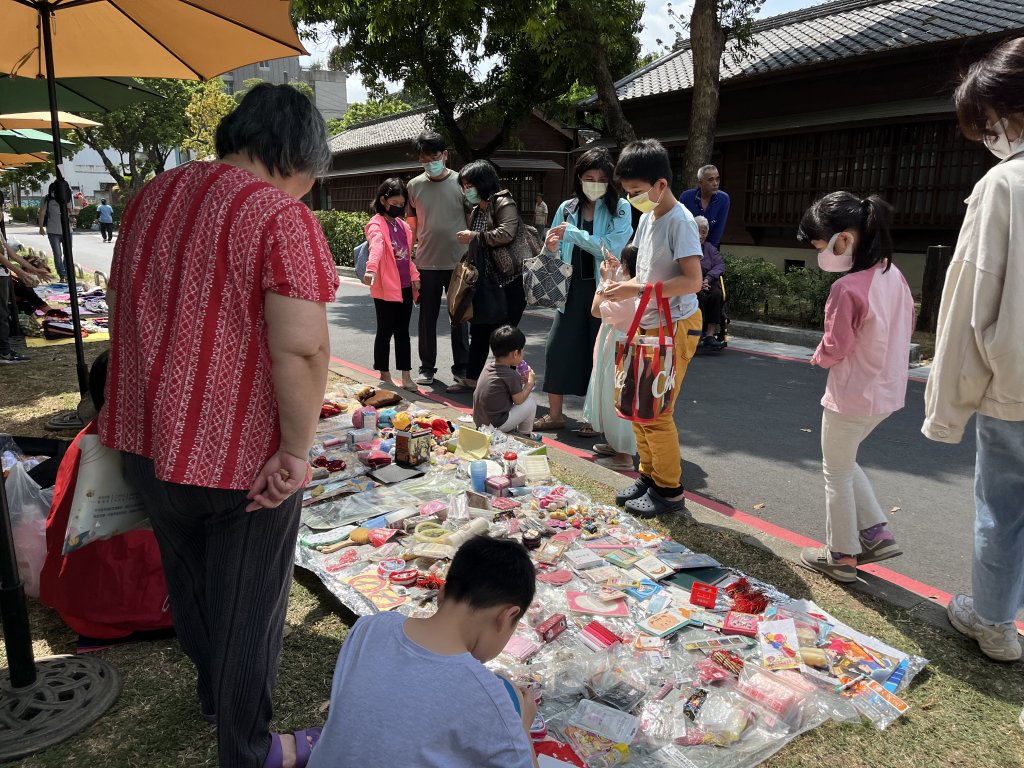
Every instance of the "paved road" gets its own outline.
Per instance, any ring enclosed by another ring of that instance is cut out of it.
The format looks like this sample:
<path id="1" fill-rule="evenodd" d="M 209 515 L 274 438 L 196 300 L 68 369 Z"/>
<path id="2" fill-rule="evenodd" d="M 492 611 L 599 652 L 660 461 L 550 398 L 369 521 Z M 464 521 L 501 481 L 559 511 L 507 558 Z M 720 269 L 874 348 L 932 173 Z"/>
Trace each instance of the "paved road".
<path id="1" fill-rule="evenodd" d="M 103 243 L 99 232 L 86 232 L 75 230 L 73 238 L 73 255 L 76 265 L 81 265 L 85 271 L 90 272 L 98 270 L 109 276 L 114 245 Z M 8 220 L 5 225 L 10 239 L 19 241 L 26 246 L 43 252 L 49 256 L 53 256 L 47 237 L 38 234 L 38 228 L 14 223 Z"/>
<path id="2" fill-rule="evenodd" d="M 716 356 L 697 356 L 687 375 L 677 412 L 686 488 L 821 542 L 824 538 L 823 492 L 820 467 L 820 400 L 827 373 L 801 362 L 786 361 L 729 349 Z M 907 554 L 884 564 L 893 570 L 947 592 L 969 591 L 973 507 L 972 486 L 974 455 L 973 433 L 958 447 L 929 442 L 918 432 L 923 416 L 923 381 L 910 381 L 907 407 L 883 423 L 865 444 L 860 458 L 885 509 L 901 508 L 891 515 L 893 529 Z M 371 369 L 374 312 L 366 289 L 346 279 L 329 311 L 334 356 Z M 543 381 L 545 339 L 550 320 L 536 314 L 528 314 L 521 325 L 528 338 L 526 356 Z M 572 419 L 581 417 L 582 398 L 568 398 L 566 412 Z M 450 349 L 441 343 L 439 366 L 446 375 L 451 364 Z M 590 444 L 563 431 L 558 439 L 584 449 Z M 437 336 L 447 339 L 447 319 L 442 315 Z M 469 403 L 467 396 L 453 396 L 456 401 Z M 413 362 L 417 365 L 414 329 Z"/>

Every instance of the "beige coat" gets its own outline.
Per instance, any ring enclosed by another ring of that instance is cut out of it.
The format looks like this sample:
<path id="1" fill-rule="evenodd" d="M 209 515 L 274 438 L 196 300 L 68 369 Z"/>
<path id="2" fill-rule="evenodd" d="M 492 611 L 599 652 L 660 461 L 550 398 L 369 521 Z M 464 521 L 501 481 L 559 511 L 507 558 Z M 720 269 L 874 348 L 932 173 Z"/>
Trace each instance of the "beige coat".
<path id="1" fill-rule="evenodd" d="M 968 201 L 968 208 L 954 256 L 946 277 L 938 323 L 936 354 L 926 391 L 926 416 L 922 432 L 932 440 L 958 444 L 966 424 L 974 412 L 1006 421 L 1024 421 L 1024 150 L 993 167 L 976 185 Z"/>

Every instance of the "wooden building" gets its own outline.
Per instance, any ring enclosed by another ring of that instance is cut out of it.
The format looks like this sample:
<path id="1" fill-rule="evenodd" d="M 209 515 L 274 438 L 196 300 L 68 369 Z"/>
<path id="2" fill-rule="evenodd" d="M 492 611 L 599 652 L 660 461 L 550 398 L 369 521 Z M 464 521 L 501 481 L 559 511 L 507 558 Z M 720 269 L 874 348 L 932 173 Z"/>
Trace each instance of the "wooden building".
<path id="1" fill-rule="evenodd" d="M 422 172 L 412 142 L 423 131 L 428 130 L 429 108 L 422 108 L 356 125 L 331 139 L 333 157 L 331 170 L 319 180 L 312 196 L 318 207 L 347 211 L 366 211 L 372 203 L 376 189 L 388 177 L 397 176 L 407 181 Z M 503 186 L 511 192 L 524 216 L 533 213 L 536 192 L 544 194 L 551 213 L 566 194 L 571 183 L 572 151 L 576 144 L 574 131 L 547 119 L 537 111 L 512 136 L 509 147 L 497 151 L 490 159 L 498 169 Z M 458 171 L 464 161 L 450 148 L 450 167 Z"/>
<path id="2" fill-rule="evenodd" d="M 731 210 L 722 244 L 724 253 L 764 257 L 778 264 L 814 265 L 814 255 L 795 241 L 796 227 L 805 208 L 822 194 L 844 188 L 860 195 L 878 193 L 896 207 L 894 232 L 900 265 L 915 291 L 919 290 L 926 248 L 931 245 L 954 245 L 972 186 L 995 161 L 983 146 L 964 140 L 957 127 L 951 96 L 960 69 L 1003 39 L 1024 34 L 1024 2 L 1016 0 L 839 0 L 757 22 L 751 54 L 737 62 L 731 42 L 723 56 L 720 108 L 714 153 L 707 161 L 719 167 L 723 189 L 731 196 Z M 680 48 L 617 83 L 619 99 L 638 136 L 659 138 L 672 154 L 677 175 L 682 171 L 693 80 L 692 52 L 687 41 Z M 696 181 L 677 177 L 672 184 L 677 195 Z"/>

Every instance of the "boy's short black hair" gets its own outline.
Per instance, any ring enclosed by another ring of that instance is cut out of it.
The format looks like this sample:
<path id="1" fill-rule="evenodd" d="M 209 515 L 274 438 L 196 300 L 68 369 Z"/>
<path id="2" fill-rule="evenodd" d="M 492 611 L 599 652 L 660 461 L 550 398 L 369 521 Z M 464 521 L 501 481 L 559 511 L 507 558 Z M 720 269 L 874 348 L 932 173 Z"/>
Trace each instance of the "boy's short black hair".
<path id="1" fill-rule="evenodd" d="M 631 243 L 622 249 L 619 260 L 628 272 L 631 277 L 635 277 L 636 275 L 638 252 L 638 247 Z"/>
<path id="2" fill-rule="evenodd" d="M 427 131 L 422 133 L 414 140 L 413 144 L 417 155 L 433 155 L 445 151 L 446 144 L 445 140 L 441 134 Z"/>
<path id="3" fill-rule="evenodd" d="M 507 324 L 497 328 L 490 336 L 490 345 L 492 353 L 496 357 L 501 357 L 523 349 L 526 344 L 526 339 L 524 333 L 516 327 Z"/>
<path id="4" fill-rule="evenodd" d="M 620 183 L 627 181 L 641 180 L 653 185 L 660 179 L 665 179 L 670 187 L 673 179 L 670 157 L 668 153 L 658 140 L 644 139 L 629 143 L 622 151 L 615 167 L 615 179 Z"/>
<path id="5" fill-rule="evenodd" d="M 481 610 L 504 604 L 510 604 L 520 607 L 522 616 L 534 599 L 536 572 L 527 550 L 517 542 L 505 539 L 493 539 L 486 536 L 479 536 L 471 539 L 460 547 L 452 561 L 445 581 L 445 598 L 467 604 L 474 609 Z"/>

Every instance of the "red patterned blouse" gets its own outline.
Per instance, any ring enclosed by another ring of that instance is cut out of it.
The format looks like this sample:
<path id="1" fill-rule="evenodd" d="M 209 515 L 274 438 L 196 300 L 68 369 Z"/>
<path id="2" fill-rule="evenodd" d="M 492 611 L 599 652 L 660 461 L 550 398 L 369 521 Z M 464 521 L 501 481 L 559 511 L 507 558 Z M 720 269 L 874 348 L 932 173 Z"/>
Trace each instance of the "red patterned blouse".
<path id="1" fill-rule="evenodd" d="M 164 481 L 224 489 L 247 489 L 281 440 L 264 314 L 264 291 L 315 302 L 333 301 L 338 285 L 337 273 L 319 223 L 307 207 L 247 171 L 219 162 L 196 162 L 159 174 L 136 195 L 125 211 L 109 280 L 116 302 L 104 408 L 98 420 L 103 444 L 153 459 L 157 476 Z"/>

